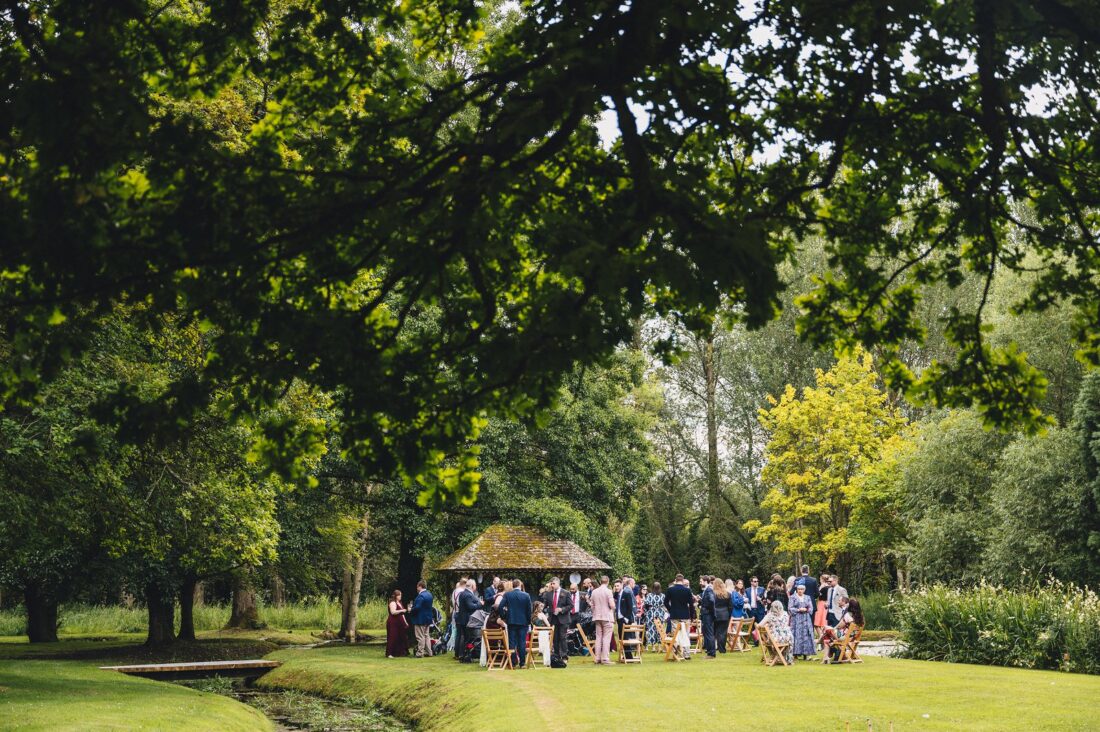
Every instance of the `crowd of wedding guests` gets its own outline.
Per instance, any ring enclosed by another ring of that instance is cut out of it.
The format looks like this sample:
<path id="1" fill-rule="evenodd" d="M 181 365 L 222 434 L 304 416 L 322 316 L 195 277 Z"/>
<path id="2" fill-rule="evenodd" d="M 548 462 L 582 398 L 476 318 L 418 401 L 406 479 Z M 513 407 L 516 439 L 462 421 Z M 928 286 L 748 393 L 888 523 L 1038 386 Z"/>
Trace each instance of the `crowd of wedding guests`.
<path id="1" fill-rule="evenodd" d="M 493 578 L 480 592 L 476 580 L 462 577 L 450 595 L 450 627 L 448 648 L 460 662 L 475 662 L 470 650 L 478 648 L 482 628 L 505 628 L 518 666 L 524 665 L 528 633 L 553 626 L 553 648 L 542 648 L 544 657 L 566 658 L 570 652 L 568 638 L 574 626 L 588 627 L 594 636 L 595 663 L 610 664 L 609 653 L 625 625 L 644 626 L 644 645 L 652 651 L 662 647 L 662 639 L 672 636 L 677 659 L 691 660 L 689 621 L 695 621 L 702 637 L 703 659 L 715 659 L 717 653 L 725 653 L 730 629 L 745 626 L 750 617 L 756 627 L 764 626 L 780 647 L 785 645 L 788 662 L 820 655 L 823 662 L 832 658 L 849 627 L 865 625 L 859 600 L 850 596 L 837 575 L 825 574 L 814 578 L 804 564 L 799 575 L 785 578 L 774 573 L 764 586 L 755 575 L 747 582 L 705 575 L 698 578 L 697 592 L 679 573 L 667 587 L 658 582 L 639 584 L 632 576 L 588 578 L 565 589 L 557 576 L 531 594 L 520 579 Z M 421 580 L 414 601 L 406 608 L 398 589 L 390 596 L 387 629 L 387 657 L 408 655 L 408 626 L 414 628 L 417 657 L 434 655 L 430 628 L 437 620 L 433 608 L 434 598 Z M 752 630 L 751 643 L 759 643 L 758 631 Z M 633 652 L 624 645 L 624 654 L 630 658 Z M 545 632 L 541 642 L 549 643 Z"/>

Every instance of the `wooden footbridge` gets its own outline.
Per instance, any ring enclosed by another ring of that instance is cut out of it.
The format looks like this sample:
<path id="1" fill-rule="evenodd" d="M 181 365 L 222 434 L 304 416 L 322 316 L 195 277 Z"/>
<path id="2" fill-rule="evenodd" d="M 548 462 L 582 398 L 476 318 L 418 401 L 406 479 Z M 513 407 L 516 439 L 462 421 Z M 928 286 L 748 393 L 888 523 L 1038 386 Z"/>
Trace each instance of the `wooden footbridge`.
<path id="1" fill-rule="evenodd" d="M 234 660 L 199 662 L 105 666 L 100 668 L 104 670 L 112 670 L 131 675 L 160 680 L 177 680 L 207 678 L 216 676 L 254 679 L 281 665 L 279 661 L 259 659 Z"/>

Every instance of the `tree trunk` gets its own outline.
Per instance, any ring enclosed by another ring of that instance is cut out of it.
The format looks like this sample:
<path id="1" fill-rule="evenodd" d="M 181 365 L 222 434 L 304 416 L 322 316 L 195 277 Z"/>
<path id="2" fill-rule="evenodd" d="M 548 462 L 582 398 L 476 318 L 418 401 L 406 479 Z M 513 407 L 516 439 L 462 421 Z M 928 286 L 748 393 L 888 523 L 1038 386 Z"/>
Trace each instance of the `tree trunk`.
<path id="1" fill-rule="evenodd" d="M 270 585 L 272 605 L 276 607 L 284 607 L 286 603 L 286 597 L 285 584 L 279 574 L 273 573 L 271 577 L 271 581 Z"/>
<path id="2" fill-rule="evenodd" d="M 51 593 L 44 590 L 40 585 L 32 583 L 27 585 L 24 589 L 24 599 L 27 624 L 27 634 L 31 643 L 54 642 L 58 640 L 57 632 L 58 624 L 58 603 Z"/>
<path id="3" fill-rule="evenodd" d="M 150 582 L 146 585 L 145 594 L 148 612 L 148 633 L 146 645 L 151 646 L 167 645 L 173 643 L 176 639 L 174 631 L 174 603 L 171 599 L 167 598 L 161 588 L 155 583 Z"/>
<path id="4" fill-rule="evenodd" d="M 712 520 L 716 519 L 719 502 L 720 482 L 718 467 L 717 395 L 718 368 L 715 359 L 713 325 L 705 337 L 702 346 L 702 365 L 705 384 L 705 416 L 707 435 L 707 486 L 708 494 L 707 505 L 708 517 Z"/>
<path id="5" fill-rule="evenodd" d="M 195 603 L 196 589 L 199 584 L 195 578 L 188 578 L 183 581 L 179 591 L 180 613 L 180 627 L 177 639 L 191 641 L 195 640 L 195 633 L 193 615 L 193 608 Z"/>
<path id="6" fill-rule="evenodd" d="M 200 607 L 204 606 L 205 598 L 205 587 L 203 581 L 197 581 L 195 584 L 192 603 L 194 607 Z"/>
<path id="7" fill-rule="evenodd" d="M 226 627 L 237 629 L 257 629 L 263 627 L 259 617 L 256 594 L 248 578 L 243 574 L 236 574 L 233 579 L 232 600 L 232 610 L 230 619 Z"/>
<path id="8" fill-rule="evenodd" d="M 416 585 L 422 577 L 424 562 L 424 557 L 417 554 L 415 538 L 410 531 L 402 531 L 400 537 L 397 570 L 397 588 L 401 590 L 404 604 L 408 605 L 417 594 Z"/>
<path id="9" fill-rule="evenodd" d="M 345 569 L 344 580 L 341 632 L 340 636 L 349 642 L 353 643 L 357 641 L 357 617 L 369 530 L 369 513 L 365 513 L 363 517 L 357 550 L 351 559 L 353 564 Z"/>
<path id="10" fill-rule="evenodd" d="M 349 636 L 351 605 L 351 592 L 353 580 L 353 570 L 351 562 L 353 558 L 349 556 L 345 564 L 341 587 L 341 624 L 337 637 L 347 639 Z"/>

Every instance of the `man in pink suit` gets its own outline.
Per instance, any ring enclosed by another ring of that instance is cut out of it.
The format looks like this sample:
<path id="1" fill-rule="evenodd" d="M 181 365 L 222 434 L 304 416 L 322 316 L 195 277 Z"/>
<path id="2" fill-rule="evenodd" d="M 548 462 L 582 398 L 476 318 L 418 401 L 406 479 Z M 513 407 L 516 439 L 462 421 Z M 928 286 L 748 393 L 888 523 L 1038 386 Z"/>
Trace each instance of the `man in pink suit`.
<path id="1" fill-rule="evenodd" d="M 600 585 L 592 591 L 590 602 L 595 626 L 595 664 L 611 665 L 609 658 L 609 653 L 615 618 L 615 603 L 613 593 L 608 586 L 609 577 L 605 575 L 600 578 Z"/>

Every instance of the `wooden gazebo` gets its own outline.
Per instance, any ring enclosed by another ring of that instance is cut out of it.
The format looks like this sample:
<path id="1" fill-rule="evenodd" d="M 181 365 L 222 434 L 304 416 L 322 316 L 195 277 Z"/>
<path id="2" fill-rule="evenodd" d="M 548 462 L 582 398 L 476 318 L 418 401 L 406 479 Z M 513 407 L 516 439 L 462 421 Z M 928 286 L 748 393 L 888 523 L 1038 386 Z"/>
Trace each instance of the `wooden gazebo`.
<path id="1" fill-rule="evenodd" d="M 460 574 L 475 576 L 480 574 L 487 578 L 495 574 L 505 579 L 516 577 L 523 579 L 529 592 L 537 592 L 540 583 L 549 575 L 559 575 L 567 588 L 569 575 L 575 572 L 583 576 L 608 571 L 611 567 L 570 540 L 552 538 L 532 527 L 495 524 L 487 528 L 474 540 L 442 561 L 435 569 L 453 576 Z"/>

